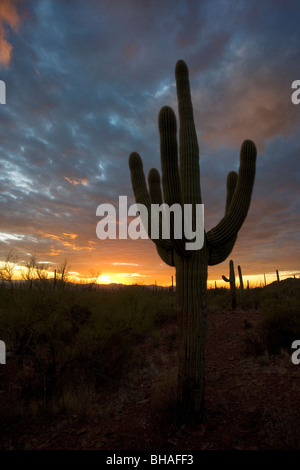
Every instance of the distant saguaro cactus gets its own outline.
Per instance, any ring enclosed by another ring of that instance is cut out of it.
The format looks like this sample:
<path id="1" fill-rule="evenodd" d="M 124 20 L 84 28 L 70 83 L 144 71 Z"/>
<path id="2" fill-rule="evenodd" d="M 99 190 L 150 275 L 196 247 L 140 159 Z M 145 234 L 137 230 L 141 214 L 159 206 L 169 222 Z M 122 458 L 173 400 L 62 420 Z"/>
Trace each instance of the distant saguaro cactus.
<path id="1" fill-rule="evenodd" d="M 277 279 L 278 285 L 280 283 L 280 279 L 279 272 L 277 269 L 276 272 Z"/>
<path id="2" fill-rule="evenodd" d="M 242 272 L 241 267 L 242 266 L 238 265 L 238 269 L 239 279 L 240 284 L 239 287 L 241 291 L 244 291 L 244 286 Z"/>
<path id="3" fill-rule="evenodd" d="M 227 195 L 225 207 L 225 215 L 217 225 L 205 234 L 203 248 L 196 250 L 186 251 L 184 239 L 175 239 L 172 225 L 170 240 L 160 237 L 154 240 L 158 253 L 164 262 L 176 268 L 176 288 L 178 303 L 179 374 L 178 379 L 178 402 L 185 417 L 202 418 L 204 411 L 205 381 L 204 369 L 205 365 L 204 351 L 207 326 L 206 315 L 207 265 L 215 265 L 225 260 L 232 250 L 239 230 L 243 224 L 249 208 L 255 176 L 256 148 L 252 140 L 245 140 L 241 146 L 239 174 L 230 171 L 227 178 Z M 199 150 L 194 121 L 190 89 L 188 67 L 182 59 L 176 63 L 175 73 L 180 123 L 179 138 L 179 147 L 180 165 L 178 161 L 177 126 L 175 114 L 172 108 L 165 106 L 160 110 L 158 122 L 160 135 L 160 141 L 162 176 L 162 191 L 159 171 L 151 169 L 148 176 L 149 191 L 146 184 L 142 160 L 137 152 L 130 153 L 129 162 L 132 184 L 136 202 L 145 206 L 148 210 L 148 233 L 151 238 L 151 204 L 160 204 L 165 203 L 171 206 L 176 203 L 181 205 L 184 211 L 184 204 L 193 204 L 193 218 L 195 222 L 196 204 L 202 204 L 200 183 Z M 160 224 L 159 231 L 160 235 L 162 228 Z"/>
<path id="4" fill-rule="evenodd" d="M 236 290 L 235 275 L 234 264 L 232 260 L 230 260 L 229 267 L 230 273 L 228 279 L 227 277 L 223 275 L 222 277 L 224 281 L 230 283 L 231 301 L 232 308 L 233 310 L 235 309 L 237 304 L 236 295 Z"/>

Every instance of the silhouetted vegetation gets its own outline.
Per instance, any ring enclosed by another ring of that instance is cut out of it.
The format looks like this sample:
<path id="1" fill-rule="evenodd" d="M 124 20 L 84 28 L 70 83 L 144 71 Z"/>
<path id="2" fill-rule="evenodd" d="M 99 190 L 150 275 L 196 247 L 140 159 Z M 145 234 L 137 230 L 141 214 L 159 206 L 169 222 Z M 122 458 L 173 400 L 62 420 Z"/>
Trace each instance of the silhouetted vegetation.
<path id="1" fill-rule="evenodd" d="M 53 290 L 53 280 L 40 278 L 16 283 L 12 288 L 10 282 L 0 286 L 0 338 L 6 342 L 8 356 L 6 365 L 1 368 L 1 392 L 6 399 L 1 401 L 0 412 L 1 421 L 7 428 L 26 422 L 58 416 L 75 416 L 79 419 L 86 419 L 95 413 L 95 406 L 101 407 L 103 393 L 117 390 L 123 380 L 134 382 L 135 374 L 143 369 L 147 357 L 140 354 L 139 345 L 156 340 L 158 333 L 163 325 L 176 322 L 176 293 L 166 289 L 155 290 L 141 286 L 117 286 L 113 287 L 78 285 L 66 282 L 59 288 L 59 282 Z M 300 338 L 300 279 L 288 279 L 280 282 L 280 292 L 276 282 L 265 287 L 237 291 L 237 301 L 239 306 L 239 295 L 243 295 L 243 308 L 237 308 L 233 314 L 243 317 L 247 330 L 244 357 L 260 358 L 266 354 L 281 354 L 283 349 L 290 353 L 291 342 Z M 176 405 L 176 373 L 175 369 L 159 377 L 153 398 L 153 416 L 160 411 L 155 409 L 155 403 L 163 402 L 165 407 Z M 231 310 L 231 296 L 229 288 L 208 289 L 208 323 L 212 314 L 217 311 L 224 315 Z M 255 325 L 247 321 L 247 311 L 256 311 L 258 320 Z M 170 337 L 171 345 L 177 337 Z"/>
<path id="2" fill-rule="evenodd" d="M 82 388 L 89 387 L 89 393 L 95 393 L 98 388 L 115 380 L 136 361 L 134 357 L 134 346 L 143 336 L 154 334 L 155 328 L 174 314 L 174 294 L 168 290 L 154 292 L 139 286 L 121 287 L 117 290 L 65 283 L 53 290 L 53 281 L 38 278 L 15 285 L 13 290 L 4 286 L 0 287 L 0 338 L 5 341 L 10 361 L 14 362 L 15 371 L 13 400 L 18 402 L 18 407 L 12 406 L 14 412 L 36 413 L 38 408 L 48 410 L 54 406 L 54 410 L 68 407 L 66 401 L 70 399 L 75 402 L 74 396 L 75 390 L 78 397 L 82 394 Z M 4 408 L 0 410 L 3 419 Z M 6 408 L 10 408 L 7 401 Z"/>

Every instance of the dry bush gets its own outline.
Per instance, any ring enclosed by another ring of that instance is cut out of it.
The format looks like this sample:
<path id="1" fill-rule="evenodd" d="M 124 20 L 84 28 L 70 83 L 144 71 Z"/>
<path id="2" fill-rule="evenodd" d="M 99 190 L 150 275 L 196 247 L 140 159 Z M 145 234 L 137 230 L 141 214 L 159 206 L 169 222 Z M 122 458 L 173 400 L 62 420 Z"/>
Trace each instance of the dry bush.
<path id="1" fill-rule="evenodd" d="M 283 350 L 289 350 L 292 344 L 295 339 L 300 339 L 300 301 L 295 298 L 286 298 L 281 303 L 275 297 L 267 297 L 261 302 L 260 311 L 260 320 L 250 336 L 246 338 L 246 353 L 258 355 L 267 353 L 270 354 L 275 354 L 279 353 Z"/>

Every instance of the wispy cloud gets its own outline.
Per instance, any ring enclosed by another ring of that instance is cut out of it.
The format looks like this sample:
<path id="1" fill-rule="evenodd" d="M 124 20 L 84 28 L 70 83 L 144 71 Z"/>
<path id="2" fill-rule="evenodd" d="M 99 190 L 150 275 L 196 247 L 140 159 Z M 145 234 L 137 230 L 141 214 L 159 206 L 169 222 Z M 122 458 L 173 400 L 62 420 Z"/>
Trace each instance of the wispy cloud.
<path id="1" fill-rule="evenodd" d="M 39 233 L 42 238 L 46 238 L 51 239 L 56 241 L 60 244 L 65 247 L 70 248 L 75 251 L 85 251 L 89 252 L 94 250 L 96 245 L 95 241 L 90 240 L 85 244 L 81 244 L 78 239 L 78 243 L 71 242 L 68 240 L 73 240 L 77 239 L 78 235 L 76 234 L 72 234 L 64 233 L 60 235 L 53 234 L 40 231 Z M 61 253 L 64 250 L 58 250 L 51 246 L 51 254 L 54 255 Z"/>
<path id="2" fill-rule="evenodd" d="M 68 177 L 64 176 L 64 179 L 68 181 L 71 184 L 76 186 L 76 185 L 80 184 L 84 186 L 88 183 L 88 180 L 85 178 L 80 180 L 76 179 L 72 179 Z"/>
<path id="3" fill-rule="evenodd" d="M 122 265 L 131 266 L 138 266 L 140 265 L 135 263 L 119 262 L 113 262 L 115 263 L 111 263 L 115 266 L 121 265 L 122 267 Z"/>
<path id="4" fill-rule="evenodd" d="M 232 3 L 225 0 L 142 2 L 134 0 L 93 2 L 49 0 L 0 0 L 0 66 L 7 89 L 7 104 L 0 107 L 0 194 L 1 216 L 0 257 L 4 260 L 7 250 L 14 248 L 22 258 L 32 251 L 43 260 L 51 259 L 59 262 L 66 257 L 76 273 L 88 272 L 91 266 L 103 273 L 117 272 L 126 266 L 153 281 L 163 277 L 170 279 L 174 272 L 162 263 L 151 240 L 99 241 L 96 235 L 96 207 L 103 202 L 117 205 L 119 195 L 127 195 L 129 204 L 134 202 L 128 165 L 129 154 L 134 150 L 141 154 L 146 174 L 153 167 L 160 169 L 160 147 L 157 117 L 162 105 L 171 105 L 177 114 L 177 98 L 174 83 L 174 67 L 178 59 L 183 58 L 189 66 L 195 119 L 200 151 L 201 185 L 207 230 L 218 223 L 224 212 L 227 172 L 238 169 L 240 145 L 245 138 L 252 138 L 258 146 L 257 170 L 252 202 L 232 255 L 247 272 L 280 270 L 296 272 L 299 268 L 299 232 L 296 220 L 300 210 L 300 177 L 298 169 L 300 138 L 300 108 L 291 103 L 291 82 L 300 78 L 300 14 L 297 2 L 246 0 Z M 226 260 L 222 265 L 210 268 L 208 276 L 219 279 L 228 268 Z"/>

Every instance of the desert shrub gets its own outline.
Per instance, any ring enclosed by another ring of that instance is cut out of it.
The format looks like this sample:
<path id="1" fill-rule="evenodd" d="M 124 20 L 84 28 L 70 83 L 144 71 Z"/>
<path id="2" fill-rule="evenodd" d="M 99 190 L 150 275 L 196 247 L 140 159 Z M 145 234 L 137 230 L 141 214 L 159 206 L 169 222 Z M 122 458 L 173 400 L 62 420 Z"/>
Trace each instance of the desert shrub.
<path id="1" fill-rule="evenodd" d="M 92 395 L 97 392 L 99 386 L 106 386 L 110 381 L 119 379 L 132 365 L 138 363 L 135 356 L 135 348 L 139 338 L 153 334 L 157 325 L 174 315 L 175 294 L 167 291 L 154 292 L 139 286 L 134 286 L 117 290 L 89 289 L 65 285 L 65 289 L 53 289 L 52 284 L 42 289 L 24 287 L 11 290 L 0 287 L 0 338 L 5 341 L 7 349 L 11 353 L 16 372 L 12 378 L 14 389 L 18 391 L 18 408 L 21 413 L 40 413 L 42 408 L 56 410 L 63 408 L 66 412 L 82 405 L 78 383 L 86 384 Z"/>
<path id="2" fill-rule="evenodd" d="M 270 449 L 275 450 L 300 450 L 300 434 L 299 427 L 300 411 L 291 398 L 288 398 L 282 408 L 275 406 L 271 403 L 266 406 L 267 417 L 264 429 L 266 436 L 266 441 Z"/>
<path id="3" fill-rule="evenodd" d="M 245 288 L 242 292 L 240 289 L 237 289 L 237 305 L 238 309 L 245 309 L 257 310 L 259 306 L 264 295 L 264 288 L 259 287 L 249 289 Z M 226 310 L 231 309 L 231 297 L 230 290 L 224 287 L 214 289 L 208 289 L 208 306 L 210 310 Z"/>
<path id="4" fill-rule="evenodd" d="M 244 309 L 246 309 L 257 310 L 262 300 L 263 292 L 263 288 L 259 287 L 255 287 L 257 288 L 245 289 L 242 293 L 239 289 L 238 294 L 238 304 L 242 305 Z"/>
<path id="5" fill-rule="evenodd" d="M 208 289 L 207 294 L 207 302 L 209 310 L 230 309 L 231 304 L 231 301 L 230 290 L 222 287 L 223 288 L 212 289 Z"/>
<path id="6" fill-rule="evenodd" d="M 86 340 L 93 342 L 101 342 L 105 341 L 115 332 L 128 333 L 135 336 L 153 334 L 156 326 L 173 316 L 175 312 L 175 294 L 170 292 L 152 292 L 145 288 L 138 286 L 130 286 L 117 292 L 106 291 L 98 293 L 98 308 L 94 309 L 91 319 L 92 328 L 85 329 Z"/>
<path id="7" fill-rule="evenodd" d="M 260 309 L 261 319 L 255 333 L 255 337 L 251 338 L 253 349 L 258 353 L 268 352 L 269 353 L 277 353 L 282 349 L 290 349 L 292 342 L 296 339 L 300 339 L 300 300 L 286 297 L 284 301 L 280 302 L 274 297 L 268 297 L 261 301 Z"/>

